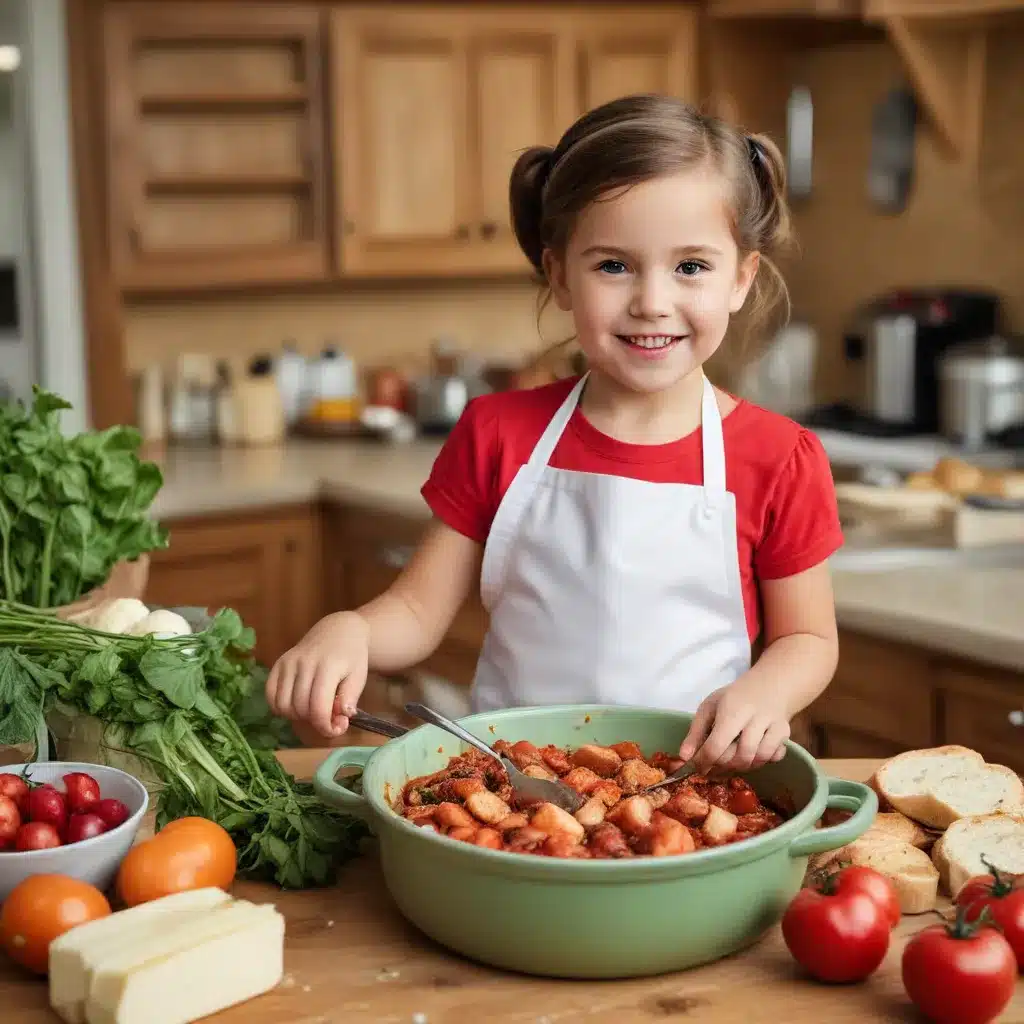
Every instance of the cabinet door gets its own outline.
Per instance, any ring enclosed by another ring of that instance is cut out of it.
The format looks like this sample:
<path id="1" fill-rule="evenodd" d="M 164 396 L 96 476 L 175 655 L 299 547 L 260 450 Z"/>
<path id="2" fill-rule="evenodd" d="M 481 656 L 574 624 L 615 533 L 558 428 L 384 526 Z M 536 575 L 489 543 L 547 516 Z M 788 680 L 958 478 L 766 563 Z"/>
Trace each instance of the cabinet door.
<path id="1" fill-rule="evenodd" d="M 322 610 L 322 589 L 318 569 L 319 530 L 314 510 L 304 509 L 263 513 L 252 517 L 226 516 L 169 522 L 170 547 L 154 554 L 145 599 L 149 604 L 203 606 L 215 611 L 223 606 L 233 608 L 256 633 L 256 656 L 268 666 L 314 625 Z"/>
<path id="2" fill-rule="evenodd" d="M 336 162 L 336 189 L 340 198 L 337 229 L 343 274 L 349 275 L 442 274 L 463 267 L 470 236 L 471 203 L 468 173 L 466 32 L 453 15 L 427 8 L 390 10 L 385 5 L 368 8 L 342 8 L 333 13 L 335 138 L 340 157 Z"/>
<path id="3" fill-rule="evenodd" d="M 695 10 L 682 8 L 640 9 L 617 7 L 605 11 L 581 10 L 576 16 L 578 47 L 579 93 L 579 113 L 621 96 L 639 93 L 656 93 L 672 95 L 691 102 L 696 101 L 698 86 L 697 44 L 697 16 Z"/>
<path id="4" fill-rule="evenodd" d="M 111 254 L 116 278 L 124 289 L 148 291 L 240 283 L 316 280 L 328 273 L 328 240 L 321 62 L 321 16 L 313 6 L 271 7 L 255 4 L 176 4 L 130 3 L 108 5 L 106 23 L 108 166 Z"/>
<path id="5" fill-rule="evenodd" d="M 528 271 L 528 266 L 511 229 L 509 202 L 509 179 L 513 165 L 522 151 L 536 145 L 554 146 L 575 117 L 575 92 L 571 39 L 558 12 L 541 16 L 536 13 L 503 12 L 481 15 L 472 37 L 470 51 L 471 149 L 473 162 L 471 176 L 476 189 L 472 230 L 477 241 L 475 261 L 480 268 Z"/>

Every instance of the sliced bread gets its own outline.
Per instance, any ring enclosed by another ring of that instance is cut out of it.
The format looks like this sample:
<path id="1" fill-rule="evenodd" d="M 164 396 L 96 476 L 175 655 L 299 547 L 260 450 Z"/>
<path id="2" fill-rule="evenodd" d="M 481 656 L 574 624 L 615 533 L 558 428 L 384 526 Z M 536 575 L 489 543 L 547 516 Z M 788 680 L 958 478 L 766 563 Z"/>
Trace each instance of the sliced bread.
<path id="1" fill-rule="evenodd" d="M 954 896 L 968 879 L 976 875 L 988 874 L 989 870 L 982 861 L 982 856 L 998 870 L 1009 875 L 1024 876 L 1024 815 L 989 814 L 960 818 L 950 826 L 932 849 L 932 859 L 939 871 L 942 887 L 950 896 Z"/>
<path id="2" fill-rule="evenodd" d="M 948 745 L 939 747 L 905 752 L 886 761 L 876 772 L 875 783 L 889 805 L 921 824 L 937 829 L 945 829 L 960 818 L 995 813 L 1024 813 L 1024 782 L 1007 766 L 985 763 L 983 756 L 967 747 Z"/>
<path id="3" fill-rule="evenodd" d="M 939 871 L 926 852 L 892 833 L 868 831 L 863 836 L 839 850 L 823 854 L 812 863 L 815 869 L 830 866 L 848 865 L 870 867 L 891 880 L 897 892 L 902 914 L 920 914 L 935 908 L 940 875 Z"/>

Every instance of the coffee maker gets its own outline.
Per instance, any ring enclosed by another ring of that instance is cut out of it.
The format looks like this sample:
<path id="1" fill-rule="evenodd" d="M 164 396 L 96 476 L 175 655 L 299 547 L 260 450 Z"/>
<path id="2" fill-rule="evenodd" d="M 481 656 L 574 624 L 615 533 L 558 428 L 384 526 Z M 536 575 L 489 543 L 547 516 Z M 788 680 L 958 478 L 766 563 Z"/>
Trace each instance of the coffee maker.
<path id="1" fill-rule="evenodd" d="M 942 353 L 952 345 L 989 336 L 998 330 L 1001 317 L 1001 302 L 995 294 L 982 291 L 939 288 L 898 290 L 880 296 L 859 307 L 844 337 L 844 358 L 855 396 L 852 402 L 820 408 L 807 418 L 808 425 L 842 430 L 870 436 L 885 437 L 936 434 L 939 428 L 939 386 L 938 365 Z"/>

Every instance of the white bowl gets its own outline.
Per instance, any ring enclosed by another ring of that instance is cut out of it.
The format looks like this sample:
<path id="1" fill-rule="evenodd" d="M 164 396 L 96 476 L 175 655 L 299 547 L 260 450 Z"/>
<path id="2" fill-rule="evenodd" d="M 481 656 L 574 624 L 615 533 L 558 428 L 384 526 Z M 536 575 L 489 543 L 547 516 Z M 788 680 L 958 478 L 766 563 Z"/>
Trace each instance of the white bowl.
<path id="1" fill-rule="evenodd" d="M 26 878 L 38 874 L 61 874 L 82 880 L 105 892 L 111 884 L 122 860 L 133 844 L 149 803 L 148 791 L 141 782 L 129 774 L 113 767 L 80 762 L 41 762 L 0 766 L 0 773 L 27 775 L 36 783 L 51 783 L 62 791 L 61 778 L 71 772 L 86 772 L 95 779 L 100 789 L 101 798 L 119 799 L 130 811 L 127 821 L 104 833 L 72 844 L 51 849 L 24 851 L 0 851 L 0 903 L 4 900 L 13 888 Z"/>

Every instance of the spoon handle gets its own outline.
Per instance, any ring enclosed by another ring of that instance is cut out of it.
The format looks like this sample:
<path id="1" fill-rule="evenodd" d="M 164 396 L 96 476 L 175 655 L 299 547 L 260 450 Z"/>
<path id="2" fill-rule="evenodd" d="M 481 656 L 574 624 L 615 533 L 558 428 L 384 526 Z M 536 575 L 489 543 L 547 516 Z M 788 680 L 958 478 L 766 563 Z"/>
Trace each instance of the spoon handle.
<path id="1" fill-rule="evenodd" d="M 500 761 L 498 753 L 481 740 L 474 736 L 458 724 L 419 702 L 410 702 L 405 705 L 405 710 L 410 714 L 420 719 L 435 725 L 471 745 L 480 751 Z"/>

